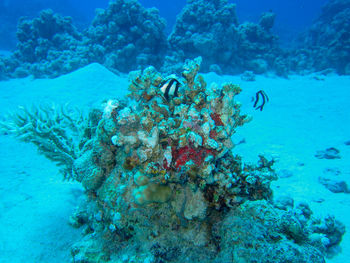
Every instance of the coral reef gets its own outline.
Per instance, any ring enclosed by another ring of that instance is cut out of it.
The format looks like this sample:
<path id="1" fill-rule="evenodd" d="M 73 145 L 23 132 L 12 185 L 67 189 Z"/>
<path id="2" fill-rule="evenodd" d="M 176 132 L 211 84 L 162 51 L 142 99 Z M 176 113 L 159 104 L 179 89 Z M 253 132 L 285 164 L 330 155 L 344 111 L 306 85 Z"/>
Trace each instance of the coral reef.
<path id="1" fill-rule="evenodd" d="M 249 117 L 240 113 L 240 104 L 234 98 L 242 89 L 231 83 L 225 83 L 220 86 L 214 83 L 208 85 L 198 73 L 200 67 L 201 57 L 185 62 L 181 77 L 174 75 L 164 77 L 152 67 L 130 73 L 129 101 L 112 99 L 105 102 L 101 110 L 93 109 L 87 118 L 74 118 L 64 110 L 54 108 L 26 111 L 11 117 L 13 123 L 2 125 L 23 140 L 35 143 L 43 154 L 63 167 L 63 173 L 82 183 L 86 191 L 86 200 L 71 218 L 70 223 L 76 227 L 84 226 L 83 239 L 72 247 L 73 262 L 260 262 L 286 262 L 290 261 L 307 262 L 324 262 L 324 255 L 339 244 L 345 231 L 344 226 L 332 217 L 322 220 L 315 220 L 309 207 L 305 203 L 293 208 L 293 202 L 286 208 L 282 203 L 273 207 L 270 183 L 278 178 L 272 167 L 274 162 L 260 155 L 258 164 L 246 164 L 231 151 L 234 146 L 231 138 L 238 127 L 250 121 Z M 172 83 L 179 83 L 179 92 L 166 92 L 174 87 Z M 80 128 L 76 128 L 76 123 L 82 124 Z"/>
<path id="2" fill-rule="evenodd" d="M 256 79 L 256 78 L 253 72 L 251 71 L 244 71 L 242 75 L 241 73 L 241 79 L 245 81 L 255 81 Z"/>
<path id="3" fill-rule="evenodd" d="M 45 10 L 40 13 L 39 17 L 32 20 L 22 18 L 19 22 L 17 30 L 17 37 L 18 41 L 17 48 L 13 55 L 15 62 L 15 68 L 10 68 L 10 73 L 12 70 L 15 77 L 22 77 L 31 74 L 37 77 L 42 77 L 46 76 L 55 77 L 72 71 L 89 63 L 85 58 L 81 50 L 83 35 L 73 26 L 71 17 L 63 17 L 57 14 L 54 14 L 52 10 Z"/>
<path id="4" fill-rule="evenodd" d="M 350 74 L 350 42 L 349 38 L 350 24 L 348 18 L 350 14 L 350 0 L 330 0 L 322 9 L 322 13 L 315 21 L 308 31 L 301 35 L 297 47 L 290 50 L 281 50 L 281 53 L 275 62 L 274 67 L 278 75 L 286 76 L 290 72 L 294 72 L 300 74 L 306 74 L 311 72 L 320 71 L 325 74 L 334 71 L 340 74 Z"/>
<path id="5" fill-rule="evenodd" d="M 164 31 L 165 27 L 165 20 L 161 19 L 156 8 L 146 9 L 135 0 L 112 0 L 106 10 L 99 9 L 90 27 L 80 33 L 74 26 L 70 17 L 63 17 L 48 10 L 42 11 L 39 17 L 32 20 L 23 18 L 19 21 L 17 32 L 18 43 L 16 51 L 10 58 L 2 59 L 4 66 L 3 71 L 5 76 L 14 77 L 24 77 L 30 75 L 37 77 L 55 77 L 70 72 L 91 62 L 97 62 L 102 64 L 113 71 L 127 72 L 152 65 L 158 68 L 162 68 L 162 72 L 180 72 L 184 59 L 188 57 L 193 58 L 199 56 L 203 56 L 205 62 L 202 66 L 202 70 L 206 71 L 210 70 L 219 73 L 240 73 L 246 70 L 250 70 L 258 74 L 266 72 L 273 64 L 277 49 L 276 37 L 269 31 L 273 25 L 275 15 L 271 13 L 263 13 L 258 24 L 248 23 L 239 24 L 236 16 L 235 5 L 229 4 L 225 0 L 217 1 L 190 1 L 185 7 L 180 15 L 174 28 L 167 41 Z"/>
<path id="6" fill-rule="evenodd" d="M 168 224 L 168 229 L 157 229 L 152 232 L 148 232 L 142 241 L 138 240 L 143 234 L 138 234 L 137 238 L 128 236 L 124 242 L 126 249 L 120 252 L 110 251 L 115 247 L 110 244 L 115 241 L 110 235 L 100 236 L 100 232 L 91 232 L 104 222 L 99 215 L 95 216 L 85 229 L 86 235 L 82 241 L 74 245 L 72 249 L 72 254 L 75 260 L 84 260 L 88 262 L 207 262 L 215 263 L 228 262 L 257 262 L 261 263 L 276 262 L 300 262 L 325 263 L 324 254 L 332 255 L 345 232 L 345 226 L 331 216 L 321 220 L 312 217 L 312 213 L 307 204 L 303 203 L 294 208 L 284 209 L 278 209 L 265 199 L 256 201 L 247 201 L 243 204 L 224 212 L 213 210 L 204 217 L 190 218 L 183 218 L 177 227 Z M 91 206 L 81 207 L 71 219 L 75 221 L 84 220 L 91 211 Z M 108 227 L 108 232 L 118 232 L 118 228 L 113 224 Z M 154 222 L 151 217 L 148 221 L 144 222 L 146 228 L 150 228 Z M 116 214 L 113 221 L 118 224 L 122 218 L 122 214 Z M 193 223 L 198 220 L 202 222 L 199 226 Z M 136 232 L 145 230 L 137 228 Z M 191 202 L 201 202 L 195 200 Z"/>
<path id="7" fill-rule="evenodd" d="M 0 80 L 3 80 L 7 78 L 6 67 L 6 61 L 4 57 L 0 56 Z"/>
<path id="8" fill-rule="evenodd" d="M 166 60 L 181 60 L 188 57 L 193 58 L 197 56 L 202 56 L 205 62 L 202 66 L 202 70 L 206 71 L 210 70 L 210 66 L 214 64 L 218 67 L 225 73 L 240 73 L 249 70 L 259 74 L 266 72 L 273 63 L 277 46 L 276 38 L 270 31 L 274 23 L 275 14 L 271 13 L 263 13 L 258 24 L 247 22 L 239 25 L 236 13 L 236 9 L 234 4 L 230 4 L 225 0 L 212 0 L 208 1 L 198 0 L 191 0 L 184 8 L 178 18 L 174 28 L 168 39 L 172 50 L 178 50 L 178 52 L 172 53 L 167 56 Z"/>
<path id="9" fill-rule="evenodd" d="M 350 14 L 350 0 L 331 0 L 323 7 L 321 15 L 312 26 L 304 39 L 304 44 L 311 52 L 313 62 L 313 66 L 317 71 L 329 68 L 334 68 L 339 74 L 350 74 L 350 39 L 349 35 L 350 29 L 350 23 L 348 18 Z"/>
<path id="10" fill-rule="evenodd" d="M 324 6 L 322 13 L 309 30 L 300 37 L 299 46 L 286 49 L 280 47 L 277 38 L 272 31 L 276 15 L 270 11 L 262 14 L 258 23 L 247 22 L 239 23 L 236 14 L 236 6 L 225 0 L 190 0 L 179 15 L 172 31 L 167 38 L 164 32 L 165 20 L 159 16 L 157 8 L 146 9 L 136 0 L 113 0 L 106 9 L 98 9 L 90 27 L 80 32 L 74 26 L 71 18 L 55 14 L 50 10 L 43 10 L 38 18 L 30 19 L 23 18 L 19 20 L 17 32 L 18 43 L 13 55 L 7 58 L 0 57 L 0 79 L 11 77 L 25 77 L 29 75 L 36 77 L 55 77 L 72 71 L 93 62 L 101 63 L 114 72 L 127 72 L 153 65 L 162 72 L 171 73 L 181 73 L 182 65 L 187 58 L 203 57 L 202 71 L 211 71 L 221 74 L 239 74 L 248 71 L 259 75 L 271 71 L 286 78 L 291 73 L 306 74 L 311 72 L 331 69 L 340 74 L 350 74 L 349 36 L 350 26 L 347 19 L 350 13 L 350 0 L 332 0 Z"/>
<path id="11" fill-rule="evenodd" d="M 220 252 L 218 258 L 215 262 L 308 262 L 325 262 L 319 249 L 315 244 L 311 244 L 308 240 L 310 232 L 309 220 L 301 220 L 300 215 L 297 214 L 297 209 L 293 210 L 285 211 L 274 208 L 272 205 L 265 201 L 248 201 L 238 209 L 233 210 L 227 215 L 223 221 L 215 224 L 214 229 L 216 235 L 220 236 Z M 315 234 L 315 239 L 319 240 L 323 237 L 322 234 Z M 257 220 L 256 217 L 263 218 L 263 220 Z"/>
<path id="12" fill-rule="evenodd" d="M 73 24 L 71 17 L 64 17 L 49 10 L 43 10 L 38 17 L 32 20 L 24 18 L 20 19 L 17 31 L 17 37 L 18 41 L 17 48 L 11 57 L 5 59 L 1 59 L 0 66 L 1 71 L 5 77 L 25 77 L 29 75 L 36 77 L 55 77 L 72 71 L 93 62 L 99 62 L 114 71 L 128 72 L 139 68 L 143 68 L 151 64 L 160 67 L 167 47 L 166 37 L 164 33 L 165 20 L 159 17 L 158 10 L 154 8 L 146 9 L 135 0 L 121 1 L 122 0 L 111 1 L 106 10 L 99 9 L 90 27 L 83 32 L 79 32 Z"/>
<path id="13" fill-rule="evenodd" d="M 95 60 L 106 65 L 107 67 L 124 72 L 128 72 L 142 67 L 144 68 L 149 65 L 160 66 L 167 47 L 166 37 L 164 31 L 166 24 L 165 20 L 159 17 L 158 10 L 155 8 L 144 9 L 137 0 L 132 0 L 124 1 L 118 0 L 110 2 L 107 10 L 98 9 L 92 24 L 86 31 L 86 35 L 89 40 L 88 44 L 90 52 L 95 53 Z"/>

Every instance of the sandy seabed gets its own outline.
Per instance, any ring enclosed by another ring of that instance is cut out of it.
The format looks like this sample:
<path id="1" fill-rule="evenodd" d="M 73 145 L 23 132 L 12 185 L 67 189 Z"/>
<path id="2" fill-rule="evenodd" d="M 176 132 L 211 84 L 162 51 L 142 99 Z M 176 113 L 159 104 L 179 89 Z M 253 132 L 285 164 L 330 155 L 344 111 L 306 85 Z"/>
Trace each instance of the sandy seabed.
<path id="1" fill-rule="evenodd" d="M 315 215 L 324 216 L 331 214 L 345 224 L 348 231 L 345 235 L 341 244 L 341 253 L 326 261 L 332 263 L 349 262 L 350 254 L 350 194 L 332 193 L 317 181 L 327 168 L 340 171 L 334 178 L 344 180 L 350 185 L 350 146 L 344 143 L 350 140 L 350 77 L 333 75 L 325 76 L 312 75 L 302 76 L 292 76 L 288 79 L 263 76 L 258 76 L 254 82 L 242 81 L 239 76 L 219 76 L 213 73 L 203 74 L 208 84 L 214 81 L 219 84 L 229 81 L 240 85 L 244 91 L 237 98 L 243 104 L 241 112 L 253 115 L 253 121 L 238 129 L 232 140 L 237 143 L 244 139 L 244 143 L 238 144 L 233 150 L 248 162 L 256 162 L 260 153 L 274 157 L 278 162 L 274 165 L 277 171 L 285 170 L 293 176 L 286 178 L 281 178 L 273 184 L 275 198 L 286 195 L 292 197 L 295 203 L 306 202 L 310 205 Z M 68 220 L 83 193 L 83 189 L 78 183 L 63 181 L 57 167 L 48 160 L 38 154 L 34 146 L 20 142 L 7 135 L 0 135 L 0 263 L 35 262 L 55 263 L 70 262 L 70 246 L 80 239 L 80 230 L 74 229 L 68 224 Z M 15 109 L 20 105 L 28 106 L 43 103 L 69 103 L 84 110 L 94 107 L 98 107 L 103 99 L 120 98 L 127 94 L 128 80 L 126 75 L 117 76 L 98 64 L 92 64 L 86 67 L 55 79 L 17 79 L 0 82 L 0 121 L 10 111 Z M 259 90 L 264 90 L 271 99 L 262 112 L 253 110 L 251 98 Z M 335 146 L 340 152 L 341 159 L 316 159 L 315 152 Z"/>

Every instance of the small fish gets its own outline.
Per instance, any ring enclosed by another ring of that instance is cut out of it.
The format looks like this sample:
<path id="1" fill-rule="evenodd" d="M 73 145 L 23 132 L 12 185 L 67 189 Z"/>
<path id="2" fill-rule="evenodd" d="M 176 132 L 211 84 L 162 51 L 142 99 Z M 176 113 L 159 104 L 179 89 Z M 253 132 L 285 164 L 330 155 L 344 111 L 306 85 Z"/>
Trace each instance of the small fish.
<path id="1" fill-rule="evenodd" d="M 160 89 L 162 93 L 163 93 L 166 100 L 169 100 L 169 97 L 177 97 L 178 95 L 178 91 L 180 86 L 180 82 L 177 79 L 173 78 L 169 78 L 161 83 L 160 85 Z"/>
<path id="2" fill-rule="evenodd" d="M 260 91 L 256 92 L 254 105 L 252 106 L 256 109 L 255 110 L 261 109 L 259 110 L 262 111 L 264 106 L 268 101 L 269 103 L 269 98 L 266 93 L 262 90 L 258 90 Z M 260 96 L 262 100 L 262 101 L 260 106 L 258 106 Z M 254 101 L 254 98 L 252 98 L 252 101 Z"/>

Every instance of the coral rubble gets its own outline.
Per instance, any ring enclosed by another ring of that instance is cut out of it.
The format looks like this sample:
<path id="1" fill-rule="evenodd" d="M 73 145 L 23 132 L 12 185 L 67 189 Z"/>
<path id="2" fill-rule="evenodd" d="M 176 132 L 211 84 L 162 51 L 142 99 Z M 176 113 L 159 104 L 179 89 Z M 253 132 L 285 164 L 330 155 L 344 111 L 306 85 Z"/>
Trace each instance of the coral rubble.
<path id="1" fill-rule="evenodd" d="M 49 114 L 52 109 L 32 114 L 31 110 L 13 117 L 14 123 L 2 125 L 18 135 L 20 139 L 35 143 L 46 156 L 64 166 L 75 180 L 81 182 L 86 191 L 86 202 L 80 206 L 70 220 L 72 225 L 78 227 L 84 225 L 83 239 L 72 247 L 73 262 L 252 262 L 324 262 L 324 255 L 340 243 L 345 230 L 343 225 L 330 216 L 326 221 L 312 219 L 311 211 L 307 204 L 301 204 L 295 208 L 273 205 L 270 183 L 278 178 L 272 167 L 274 162 L 260 155 L 258 164 L 246 164 L 231 152 L 234 145 L 231 139 L 237 128 L 250 120 L 248 116 L 240 114 L 240 104 L 234 98 L 242 90 L 231 82 L 220 86 L 214 83 L 208 86 L 202 76 L 198 75 L 201 57 L 185 62 L 181 78 L 175 75 L 164 77 L 152 67 L 130 73 L 129 101 L 112 99 L 105 102 L 101 110 L 93 110 L 83 123 L 78 138 L 70 137 L 70 133 L 60 133 L 75 122 L 70 114 Z M 175 79 L 180 85 L 178 92 L 166 97 L 162 88 L 167 81 Z M 63 157 L 67 152 L 69 156 L 67 163 Z M 68 151 L 62 151 L 64 144 Z"/>

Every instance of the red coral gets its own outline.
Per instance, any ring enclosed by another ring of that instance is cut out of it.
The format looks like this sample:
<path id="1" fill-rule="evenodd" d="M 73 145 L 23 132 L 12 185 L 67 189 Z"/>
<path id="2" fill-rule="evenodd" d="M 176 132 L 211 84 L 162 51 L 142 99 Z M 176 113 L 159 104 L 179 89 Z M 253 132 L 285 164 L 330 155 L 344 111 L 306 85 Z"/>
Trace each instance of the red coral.
<path id="1" fill-rule="evenodd" d="M 170 168 L 166 158 L 164 158 L 163 163 L 163 167 L 164 169 L 169 170 Z"/>
<path id="2" fill-rule="evenodd" d="M 212 129 L 213 130 L 210 130 L 209 136 L 210 138 L 215 140 L 218 135 L 217 131 Z"/>
<path id="3" fill-rule="evenodd" d="M 202 147 L 197 149 L 195 149 L 189 146 L 185 146 L 177 149 L 174 147 L 172 150 L 172 157 L 175 163 L 174 162 L 176 169 L 180 170 L 179 169 L 180 167 L 184 165 L 189 161 L 192 160 L 196 165 L 200 166 L 203 162 L 206 157 L 210 154 L 210 155 L 214 155 L 214 151 Z"/>
<path id="4" fill-rule="evenodd" d="M 222 122 L 220 114 L 216 113 L 211 113 L 210 115 L 212 119 L 213 119 L 216 126 L 224 126 L 224 123 Z"/>

